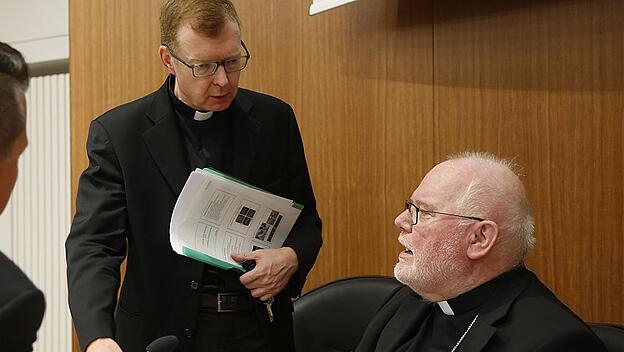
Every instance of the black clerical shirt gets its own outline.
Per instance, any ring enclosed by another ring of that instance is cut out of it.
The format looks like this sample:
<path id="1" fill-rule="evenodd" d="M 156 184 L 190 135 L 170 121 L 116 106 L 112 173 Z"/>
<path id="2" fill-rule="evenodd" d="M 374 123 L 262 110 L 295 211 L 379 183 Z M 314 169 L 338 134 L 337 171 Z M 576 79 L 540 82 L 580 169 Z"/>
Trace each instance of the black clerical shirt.
<path id="1" fill-rule="evenodd" d="M 225 173 L 229 173 L 231 169 L 231 159 L 228 155 L 232 127 L 228 112 L 229 108 L 223 111 L 213 113 L 211 117 L 202 121 L 195 120 L 195 116 L 196 110 L 182 102 L 174 93 L 175 83 L 175 76 L 169 76 L 168 82 L 170 98 L 175 111 L 178 117 L 183 134 L 190 163 L 192 168 L 200 168 L 211 167 L 216 169 Z"/>

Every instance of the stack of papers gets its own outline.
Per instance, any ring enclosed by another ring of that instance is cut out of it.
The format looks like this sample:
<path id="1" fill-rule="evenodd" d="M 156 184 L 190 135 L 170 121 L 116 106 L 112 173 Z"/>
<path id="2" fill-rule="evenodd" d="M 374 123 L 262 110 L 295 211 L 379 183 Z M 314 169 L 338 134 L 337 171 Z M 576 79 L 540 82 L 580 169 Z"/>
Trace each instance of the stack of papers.
<path id="1" fill-rule="evenodd" d="M 170 243 L 175 252 L 193 259 L 225 269 L 238 269 L 243 270 L 241 265 L 231 259 L 230 253 L 250 252 L 257 249 L 280 248 L 288 235 L 301 211 L 303 206 L 291 200 L 277 196 L 210 168 L 194 170 L 187 180 L 174 208 L 170 224 Z"/>

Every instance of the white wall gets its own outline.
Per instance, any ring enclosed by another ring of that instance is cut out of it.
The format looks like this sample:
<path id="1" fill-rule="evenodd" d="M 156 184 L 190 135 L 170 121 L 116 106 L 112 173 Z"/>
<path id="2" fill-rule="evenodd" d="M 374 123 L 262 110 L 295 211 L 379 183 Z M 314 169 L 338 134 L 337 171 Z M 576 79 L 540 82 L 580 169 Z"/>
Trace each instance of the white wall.
<path id="1" fill-rule="evenodd" d="M 67 60 L 69 56 L 68 0 L 0 0 L 0 41 L 6 42 L 22 52 L 29 63 L 39 63 L 48 61 Z"/>

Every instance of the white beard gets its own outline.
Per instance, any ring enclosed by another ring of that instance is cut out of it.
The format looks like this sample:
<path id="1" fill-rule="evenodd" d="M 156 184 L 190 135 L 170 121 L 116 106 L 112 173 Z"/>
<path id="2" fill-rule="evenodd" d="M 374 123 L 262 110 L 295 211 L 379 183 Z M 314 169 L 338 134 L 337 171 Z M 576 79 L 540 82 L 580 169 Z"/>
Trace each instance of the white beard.
<path id="1" fill-rule="evenodd" d="M 453 284 L 451 278 L 462 271 L 462 266 L 457 252 L 460 247 L 460 235 L 450 235 L 451 240 L 445 241 L 437 248 L 424 248 L 417 250 L 411 247 L 412 253 L 412 265 L 408 267 L 400 262 L 395 265 L 394 274 L 398 281 L 408 286 L 417 293 L 422 296 L 424 293 L 439 292 L 443 289 L 448 289 Z"/>

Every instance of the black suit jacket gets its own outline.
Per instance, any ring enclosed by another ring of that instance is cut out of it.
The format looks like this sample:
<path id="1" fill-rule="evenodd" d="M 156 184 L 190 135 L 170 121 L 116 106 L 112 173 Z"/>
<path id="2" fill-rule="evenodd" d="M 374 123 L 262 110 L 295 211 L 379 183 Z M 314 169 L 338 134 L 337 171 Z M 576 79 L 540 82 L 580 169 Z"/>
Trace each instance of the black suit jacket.
<path id="1" fill-rule="evenodd" d="M 45 309 L 45 302 L 43 294 L 12 261 L 0 252 L 0 350 L 10 352 L 32 351 L 32 345 L 37 337 L 37 333 L 42 321 Z"/>
<path id="2" fill-rule="evenodd" d="M 502 279 L 502 282 L 491 298 L 479 309 L 479 316 L 456 351 L 469 352 L 545 352 L 561 351 L 572 352 L 579 351 L 606 352 L 604 345 L 583 321 L 554 296 L 552 292 L 540 282 L 536 275 L 524 268 L 508 272 Z M 380 310 L 369 325 L 356 351 L 363 352 L 407 351 L 407 346 L 402 346 L 415 335 L 432 308 L 431 304 L 424 301 L 408 287 L 405 286 L 394 294 Z"/>
<path id="3" fill-rule="evenodd" d="M 150 341 L 162 335 L 176 334 L 181 342 L 177 351 L 190 351 L 195 327 L 199 304 L 197 286 L 201 281 L 204 264 L 176 254 L 169 244 L 169 222 L 175 202 L 191 171 L 179 122 L 171 104 L 166 82 L 158 91 L 138 100 L 113 109 L 91 123 L 87 145 L 89 165 L 80 178 L 77 200 L 77 209 L 66 244 L 68 267 L 69 301 L 76 329 L 82 348 L 97 337 L 114 337 L 126 352 L 142 351 Z M 240 88 L 229 110 L 229 118 L 233 119 L 232 175 L 249 183 L 300 203 L 305 207 L 284 245 L 293 248 L 299 259 L 299 271 L 291 278 L 287 290 L 276 297 L 274 307 L 276 321 L 269 325 L 265 307 L 260 304 L 257 314 L 266 322 L 263 326 L 274 351 L 289 350 L 292 345 L 292 305 L 289 297 L 299 293 L 321 247 L 321 226 L 306 164 L 302 142 L 293 111 L 289 105 L 272 97 Z M 116 297 L 120 282 L 119 267 L 127 252 L 127 265 L 122 289 L 118 302 Z"/>

